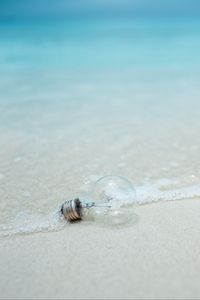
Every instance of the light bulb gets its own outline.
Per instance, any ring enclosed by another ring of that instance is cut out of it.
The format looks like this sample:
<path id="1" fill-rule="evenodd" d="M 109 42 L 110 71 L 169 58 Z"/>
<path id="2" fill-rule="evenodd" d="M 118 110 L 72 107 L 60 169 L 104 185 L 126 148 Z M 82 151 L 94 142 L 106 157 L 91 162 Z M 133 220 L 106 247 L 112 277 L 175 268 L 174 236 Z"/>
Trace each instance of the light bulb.
<path id="1" fill-rule="evenodd" d="M 73 221 L 91 218 L 91 217 L 97 221 L 113 224 L 119 224 L 127 222 L 131 220 L 133 216 L 132 208 L 136 202 L 136 194 L 134 189 L 131 183 L 126 178 L 119 176 L 113 176 L 109 175 L 101 178 L 95 182 L 90 190 L 87 198 L 81 199 L 68 200 L 61 206 L 61 211 L 65 218 L 69 221 Z"/>

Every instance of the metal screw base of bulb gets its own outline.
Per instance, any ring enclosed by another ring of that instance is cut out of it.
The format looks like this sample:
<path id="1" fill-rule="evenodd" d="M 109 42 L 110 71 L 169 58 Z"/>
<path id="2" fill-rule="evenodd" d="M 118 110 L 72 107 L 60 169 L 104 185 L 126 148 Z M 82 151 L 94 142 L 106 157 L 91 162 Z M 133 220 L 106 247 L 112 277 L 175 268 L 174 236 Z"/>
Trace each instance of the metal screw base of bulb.
<path id="1" fill-rule="evenodd" d="M 79 221 L 82 219 L 82 206 L 81 202 L 78 198 L 73 200 L 68 200 L 63 203 L 61 207 L 61 212 L 66 219 L 70 222 Z"/>

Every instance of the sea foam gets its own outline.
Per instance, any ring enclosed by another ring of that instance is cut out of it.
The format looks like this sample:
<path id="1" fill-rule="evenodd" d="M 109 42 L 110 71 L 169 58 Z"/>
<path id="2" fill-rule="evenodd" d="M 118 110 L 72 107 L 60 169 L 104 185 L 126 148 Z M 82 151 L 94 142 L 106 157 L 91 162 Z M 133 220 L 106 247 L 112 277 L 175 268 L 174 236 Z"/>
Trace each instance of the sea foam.
<path id="1" fill-rule="evenodd" d="M 57 208 L 48 214 L 33 214 L 27 211 L 23 211 L 17 214 L 15 218 L 9 222 L 5 224 L 0 225 L 0 238 L 11 237 L 11 236 L 28 234 L 40 232 L 50 232 L 62 230 L 68 223 L 61 215 L 59 211 L 61 209 Z M 153 183 L 147 182 L 145 184 L 141 185 L 135 187 L 137 197 L 136 198 L 136 205 L 142 205 L 166 201 L 171 201 L 186 200 L 200 198 L 200 185 L 196 184 L 188 186 L 181 187 L 177 187 L 176 182 L 167 179 L 163 179 L 157 181 Z"/>

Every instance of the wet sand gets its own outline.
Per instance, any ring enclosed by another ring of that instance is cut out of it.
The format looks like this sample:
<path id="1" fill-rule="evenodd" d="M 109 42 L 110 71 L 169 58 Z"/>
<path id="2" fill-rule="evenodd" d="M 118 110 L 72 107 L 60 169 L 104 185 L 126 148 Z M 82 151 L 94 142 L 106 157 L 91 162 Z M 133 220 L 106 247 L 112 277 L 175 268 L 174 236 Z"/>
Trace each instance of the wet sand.
<path id="1" fill-rule="evenodd" d="M 200 245 L 198 224 L 200 223 L 199 216 L 200 200 L 186 200 L 184 201 L 164 202 L 155 204 L 139 206 L 134 210 L 138 216 L 137 223 L 126 227 L 116 228 L 111 228 L 84 222 L 68 226 L 59 232 L 34 234 L 9 238 L 0 241 L 0 264 L 1 268 L 0 289 L 0 298 L 58 298 L 83 299 L 92 298 L 96 299 L 103 298 L 115 299 L 119 298 L 162 299 L 181 299 L 200 298 L 199 274 L 200 266 L 199 249 Z"/>

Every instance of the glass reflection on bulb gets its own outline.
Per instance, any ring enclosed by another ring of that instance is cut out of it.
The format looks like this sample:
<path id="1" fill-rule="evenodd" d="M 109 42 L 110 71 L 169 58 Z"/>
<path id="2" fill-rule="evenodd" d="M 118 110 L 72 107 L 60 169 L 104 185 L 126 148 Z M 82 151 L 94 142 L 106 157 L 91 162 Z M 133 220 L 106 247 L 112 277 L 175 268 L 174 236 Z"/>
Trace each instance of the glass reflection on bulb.
<path id="1" fill-rule="evenodd" d="M 78 199 L 67 201 L 62 205 L 61 211 L 66 218 L 70 221 L 78 220 L 85 219 L 83 220 L 93 219 L 100 222 L 112 224 L 121 224 L 129 222 L 133 219 L 134 214 L 133 211 L 133 207 L 136 202 L 136 194 L 134 189 L 131 183 L 126 178 L 119 176 L 108 175 L 101 178 L 94 183 L 88 194 L 88 197 L 83 199 Z"/>

